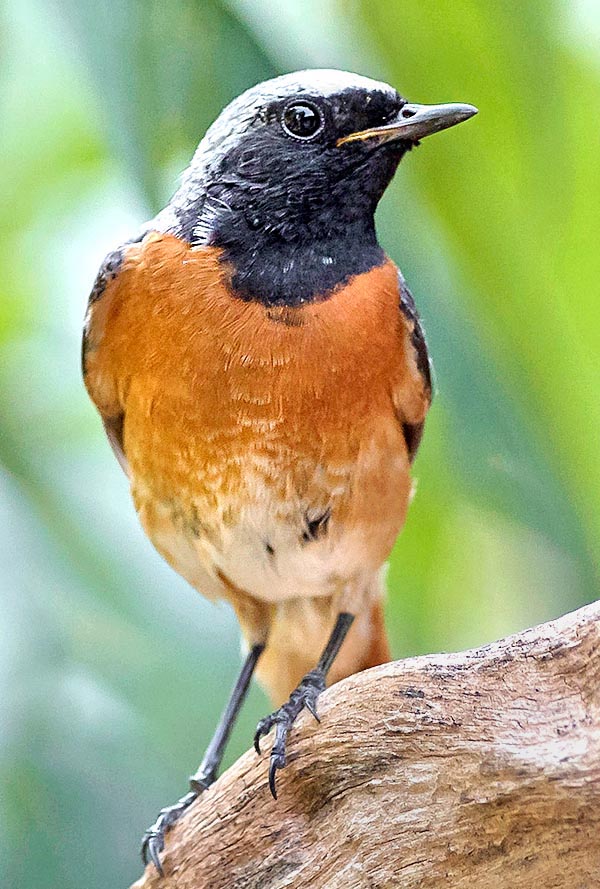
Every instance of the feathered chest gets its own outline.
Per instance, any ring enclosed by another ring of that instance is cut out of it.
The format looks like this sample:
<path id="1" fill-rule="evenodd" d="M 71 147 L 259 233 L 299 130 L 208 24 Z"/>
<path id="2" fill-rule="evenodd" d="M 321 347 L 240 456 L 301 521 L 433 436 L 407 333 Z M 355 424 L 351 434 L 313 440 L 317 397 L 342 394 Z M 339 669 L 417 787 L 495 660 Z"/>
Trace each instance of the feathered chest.
<path id="1" fill-rule="evenodd" d="M 200 548 L 208 554 L 203 561 L 242 568 L 254 553 L 269 561 L 271 552 L 301 554 L 298 582 L 307 568 L 303 546 L 312 543 L 310 553 L 320 580 L 308 586 L 321 589 L 323 571 L 336 575 L 341 563 L 379 565 L 384 560 L 403 521 L 410 491 L 409 457 L 403 426 L 423 421 L 429 399 L 417 367 L 410 322 L 400 311 L 397 270 L 390 261 L 358 277 L 324 300 L 295 307 L 270 307 L 236 298 L 230 291 L 227 269 L 214 249 L 191 249 L 172 237 L 155 235 L 129 250 L 119 276 L 92 307 L 86 356 L 87 384 L 107 424 L 120 416 L 120 445 L 128 462 L 133 494 L 141 518 L 154 543 L 184 575 L 193 578 L 197 557 Z"/>
<path id="2" fill-rule="evenodd" d="M 112 394 L 124 415 L 123 446 L 133 474 L 165 489 L 213 482 L 228 486 L 239 484 L 249 459 L 286 485 L 292 467 L 301 488 L 303 475 L 313 475 L 315 466 L 347 466 L 369 447 L 401 450 L 401 422 L 420 420 L 426 411 L 426 401 L 411 344 L 409 327 L 399 308 L 397 268 L 389 261 L 354 279 L 326 299 L 295 307 L 269 307 L 235 298 L 228 285 L 228 271 L 214 248 L 193 249 L 171 236 L 151 235 L 141 245 L 131 247 L 113 293 L 107 292 L 95 309 L 97 346 L 90 355 L 88 374 L 96 379 L 96 394 Z"/>

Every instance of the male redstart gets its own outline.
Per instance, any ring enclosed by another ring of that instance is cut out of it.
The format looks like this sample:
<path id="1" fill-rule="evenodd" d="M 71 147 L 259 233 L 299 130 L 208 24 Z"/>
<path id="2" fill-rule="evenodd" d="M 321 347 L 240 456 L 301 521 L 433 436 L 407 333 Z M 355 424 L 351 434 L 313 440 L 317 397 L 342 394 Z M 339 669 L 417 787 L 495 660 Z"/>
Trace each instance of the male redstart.
<path id="1" fill-rule="evenodd" d="M 252 88 L 229 104 L 203 138 L 172 200 L 132 240 L 118 247 L 103 261 L 90 297 L 83 341 L 83 368 L 87 390 L 99 411 L 111 445 L 130 481 L 134 504 L 147 535 L 171 566 L 209 599 L 227 599 L 236 612 L 248 653 L 223 716 L 187 794 L 163 811 L 143 838 L 143 857 L 160 869 L 165 832 L 216 777 L 227 740 L 254 670 L 279 708 L 258 723 L 254 744 L 274 726 L 268 782 L 274 797 L 276 771 L 285 765 L 287 734 L 303 707 L 317 717 L 316 700 L 327 684 L 390 659 L 383 619 L 381 570 L 402 527 L 411 493 L 410 467 L 420 442 L 432 392 L 429 360 L 423 328 L 403 276 L 378 244 L 373 213 L 403 156 L 422 138 L 470 118 L 477 110 L 467 104 L 423 105 L 410 103 L 386 84 L 337 70 L 314 70 L 285 75 Z"/>

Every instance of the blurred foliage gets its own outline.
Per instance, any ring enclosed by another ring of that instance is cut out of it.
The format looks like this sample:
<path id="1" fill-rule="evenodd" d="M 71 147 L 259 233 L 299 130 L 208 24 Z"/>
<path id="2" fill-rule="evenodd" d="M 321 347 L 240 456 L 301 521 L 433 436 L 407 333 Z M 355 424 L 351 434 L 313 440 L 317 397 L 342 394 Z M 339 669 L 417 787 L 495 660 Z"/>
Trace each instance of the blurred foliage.
<path id="1" fill-rule="evenodd" d="M 87 293 L 103 254 L 166 201 L 203 130 L 228 100 L 252 83 L 294 67 L 339 66 L 387 79 L 415 101 L 471 101 L 482 110 L 476 121 L 428 141 L 406 160 L 379 212 L 381 239 L 405 272 L 425 319 L 440 386 L 417 465 L 418 493 L 390 566 L 389 622 L 396 656 L 477 644 L 576 607 L 596 596 L 600 518 L 599 284 L 600 176 L 600 8 L 584 0 L 454 0 L 379 0 L 276 3 L 272 0 L 125 0 L 118 2 L 11 0 L 3 6 L 0 39 L 0 170 L 3 199 L 0 205 L 0 688 L 0 858 L 5 886 L 78 888 L 83 874 L 88 888 L 126 885 L 138 874 L 137 840 L 160 806 L 180 795 L 208 740 L 238 662 L 237 630 L 229 610 L 208 605 L 163 564 L 138 527 L 126 486 L 79 379 L 79 332 Z M 255 688 L 234 737 L 228 762 L 248 746 L 254 723 L 268 705 Z"/>

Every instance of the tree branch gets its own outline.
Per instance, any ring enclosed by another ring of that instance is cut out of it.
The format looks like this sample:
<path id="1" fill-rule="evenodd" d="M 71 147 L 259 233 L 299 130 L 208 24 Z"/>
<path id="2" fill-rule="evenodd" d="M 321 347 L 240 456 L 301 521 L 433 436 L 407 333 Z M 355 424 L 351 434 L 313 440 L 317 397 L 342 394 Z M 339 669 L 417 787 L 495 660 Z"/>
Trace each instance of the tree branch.
<path id="1" fill-rule="evenodd" d="M 533 887 L 587 889 L 600 885 L 600 602 L 558 620 L 467 653 L 420 657 L 374 668 L 334 685 L 320 700 L 320 726 L 309 715 L 301 716 L 292 735 L 287 768 L 278 775 L 279 800 L 273 801 L 267 787 L 268 757 L 247 753 L 201 797 L 168 836 L 164 859 L 166 877 L 162 882 L 150 866 L 135 889 L 242 889 L 390 887 L 437 889 L 529 889 Z"/>

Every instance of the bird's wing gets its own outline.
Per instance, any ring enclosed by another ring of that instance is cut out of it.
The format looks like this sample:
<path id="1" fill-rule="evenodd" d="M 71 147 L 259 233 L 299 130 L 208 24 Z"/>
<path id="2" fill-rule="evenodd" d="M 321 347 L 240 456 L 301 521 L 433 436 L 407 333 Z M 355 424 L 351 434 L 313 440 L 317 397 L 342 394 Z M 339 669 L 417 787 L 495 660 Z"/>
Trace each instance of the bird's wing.
<path id="1" fill-rule="evenodd" d="M 104 340 L 104 334 L 112 316 L 119 311 L 119 305 L 125 296 L 127 273 L 135 264 L 138 252 L 134 245 L 142 240 L 142 236 L 120 246 L 107 255 L 100 267 L 89 297 L 82 342 L 82 370 L 85 384 L 91 399 L 99 411 L 110 444 L 124 472 L 128 475 L 128 465 L 123 446 L 124 413 L 120 402 L 118 381 L 112 371 L 114 363 L 111 353 L 113 346 L 108 337 Z"/>
<path id="2" fill-rule="evenodd" d="M 429 354 L 424 328 L 418 314 L 413 297 L 401 273 L 398 272 L 400 303 L 400 310 L 408 326 L 411 344 L 414 351 L 414 359 L 421 399 L 423 405 L 422 416 L 415 420 L 403 418 L 403 429 L 411 462 L 414 460 L 422 437 L 426 414 L 432 399 L 433 391 L 432 381 L 433 369 Z"/>

